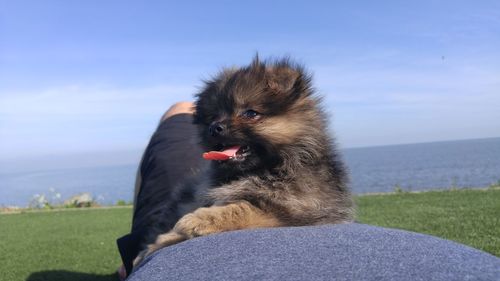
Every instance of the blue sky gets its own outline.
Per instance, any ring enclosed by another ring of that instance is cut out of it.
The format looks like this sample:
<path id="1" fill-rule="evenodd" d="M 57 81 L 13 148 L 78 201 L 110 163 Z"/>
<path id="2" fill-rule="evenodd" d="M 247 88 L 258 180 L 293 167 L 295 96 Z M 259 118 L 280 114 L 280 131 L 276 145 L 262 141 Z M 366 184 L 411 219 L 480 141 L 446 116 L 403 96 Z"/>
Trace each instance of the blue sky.
<path id="1" fill-rule="evenodd" d="M 169 1 L 0 1 L 0 156 L 5 160 L 74 154 L 85 155 L 109 155 L 113 151 L 140 151 L 146 144 L 162 113 L 175 101 L 191 99 L 201 85 L 201 79 L 209 77 L 224 66 L 247 64 L 257 51 L 263 57 L 288 55 L 307 66 L 315 76 L 314 82 L 319 92 L 325 96 L 325 106 L 332 115 L 333 128 L 342 147 L 350 147 L 490 137 L 500 137 L 500 1 L 288 1 Z"/>

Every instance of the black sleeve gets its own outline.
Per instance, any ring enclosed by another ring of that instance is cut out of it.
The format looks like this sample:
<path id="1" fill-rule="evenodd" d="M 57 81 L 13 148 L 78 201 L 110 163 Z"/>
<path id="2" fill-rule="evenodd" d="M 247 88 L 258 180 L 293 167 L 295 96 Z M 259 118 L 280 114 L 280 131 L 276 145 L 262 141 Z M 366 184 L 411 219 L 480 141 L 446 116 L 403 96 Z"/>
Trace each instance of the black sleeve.
<path id="1" fill-rule="evenodd" d="M 178 114 L 167 119 L 161 123 L 152 137 L 145 151 L 140 169 L 142 180 L 137 198 L 133 217 L 131 233 L 122 237 L 117 240 L 119 250 L 128 275 L 132 269 L 132 262 L 142 249 L 145 238 L 155 223 L 149 214 L 164 202 L 170 199 L 171 188 L 181 183 L 183 179 L 194 170 L 202 168 L 207 163 L 201 158 L 202 152 L 198 142 L 196 126 L 192 124 L 192 114 Z"/>

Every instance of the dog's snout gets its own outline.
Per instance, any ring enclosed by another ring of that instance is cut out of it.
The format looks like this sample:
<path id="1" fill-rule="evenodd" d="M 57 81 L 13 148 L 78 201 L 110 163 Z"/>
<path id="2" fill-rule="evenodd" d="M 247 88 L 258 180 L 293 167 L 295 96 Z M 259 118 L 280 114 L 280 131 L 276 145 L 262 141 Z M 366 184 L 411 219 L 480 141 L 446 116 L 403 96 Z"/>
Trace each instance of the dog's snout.
<path id="1" fill-rule="evenodd" d="M 213 122 L 209 127 L 209 131 L 210 135 L 214 137 L 222 135 L 225 133 L 226 129 L 225 125 L 220 122 Z"/>

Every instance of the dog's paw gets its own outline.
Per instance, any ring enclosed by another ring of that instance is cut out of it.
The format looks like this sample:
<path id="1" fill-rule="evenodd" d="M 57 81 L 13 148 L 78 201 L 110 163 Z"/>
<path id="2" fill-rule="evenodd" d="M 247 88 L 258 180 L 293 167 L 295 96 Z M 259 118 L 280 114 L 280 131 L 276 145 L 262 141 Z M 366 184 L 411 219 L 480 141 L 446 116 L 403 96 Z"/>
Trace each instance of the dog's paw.
<path id="1" fill-rule="evenodd" d="M 170 232 L 159 235 L 156 240 L 154 244 L 149 244 L 146 249 L 140 252 L 133 262 L 133 266 L 134 268 L 138 265 L 147 257 L 157 251 L 165 247 L 176 244 L 183 241 L 187 239 L 185 235 L 178 233 L 174 231 L 170 231 Z"/>
<path id="2" fill-rule="evenodd" d="M 218 225 L 217 221 L 218 219 L 210 208 L 200 208 L 194 212 L 186 215 L 180 219 L 174 227 L 175 232 L 181 233 L 190 238 L 221 232 L 222 231 Z"/>
<path id="3" fill-rule="evenodd" d="M 153 252 L 149 252 L 149 249 L 144 249 L 146 250 L 141 251 L 138 255 L 134 260 L 133 263 L 133 267 L 135 268 L 148 256 Z"/>

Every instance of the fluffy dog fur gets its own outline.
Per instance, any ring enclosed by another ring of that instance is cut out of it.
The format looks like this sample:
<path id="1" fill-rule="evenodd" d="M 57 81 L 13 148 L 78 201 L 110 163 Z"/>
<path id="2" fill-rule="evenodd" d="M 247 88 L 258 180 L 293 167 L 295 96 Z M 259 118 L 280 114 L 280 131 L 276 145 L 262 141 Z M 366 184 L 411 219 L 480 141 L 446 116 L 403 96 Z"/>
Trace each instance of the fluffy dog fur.
<path id="1" fill-rule="evenodd" d="M 333 141 L 328 132 L 326 117 L 320 105 L 320 99 L 311 87 L 311 76 L 300 66 L 285 59 L 263 63 L 256 57 L 249 66 L 236 69 L 226 69 L 205 84 L 204 88 L 197 96 L 194 123 L 198 126 L 202 146 L 207 150 L 219 150 L 225 147 L 237 145 L 246 148 L 236 159 L 224 161 L 212 161 L 210 168 L 175 190 L 179 200 L 168 209 L 175 214 L 163 219 L 161 230 L 153 234 L 152 243 L 139 255 L 134 264 L 138 264 L 144 257 L 159 249 L 194 237 L 238 229 L 265 227 L 312 225 L 351 222 L 353 215 L 353 205 L 348 187 L 345 168 L 335 149 Z"/>

